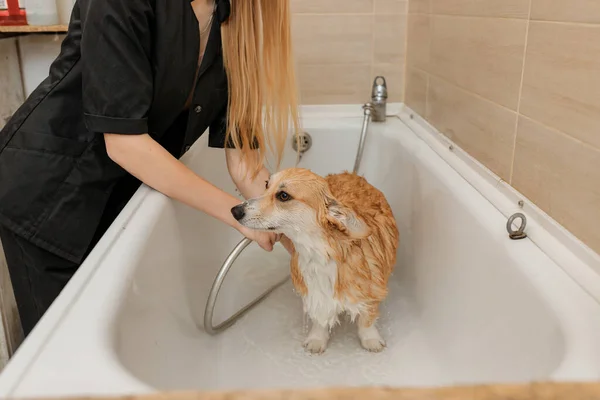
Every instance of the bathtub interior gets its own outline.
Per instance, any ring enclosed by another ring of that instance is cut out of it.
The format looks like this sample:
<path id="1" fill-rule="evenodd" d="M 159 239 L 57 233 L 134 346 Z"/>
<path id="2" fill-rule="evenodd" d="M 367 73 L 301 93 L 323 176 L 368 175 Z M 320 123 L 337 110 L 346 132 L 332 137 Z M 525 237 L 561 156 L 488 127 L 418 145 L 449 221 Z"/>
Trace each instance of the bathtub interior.
<path id="1" fill-rule="evenodd" d="M 388 347 L 378 355 L 361 350 L 354 327 L 345 323 L 335 329 L 327 351 L 318 357 L 306 354 L 301 345 L 309 326 L 302 314 L 302 304 L 289 281 L 223 333 L 209 337 L 201 327 L 208 292 L 220 265 L 242 237 L 209 217 L 174 202 L 168 202 L 159 215 L 131 279 L 128 292 L 116 318 L 113 345 L 120 362 L 134 377 L 160 390 L 284 387 L 380 385 L 411 386 L 546 379 L 564 358 L 565 338 L 557 317 L 529 281 L 498 236 L 490 235 L 488 221 L 479 220 L 465 205 L 460 193 L 467 186 L 456 188 L 456 179 L 444 180 L 423 163 L 432 151 L 396 118 L 382 124 L 371 124 L 360 173 L 386 194 L 399 224 L 401 245 L 388 299 L 382 306 L 379 325 Z M 279 246 L 270 254 L 251 244 L 233 267 L 221 291 L 215 313 L 215 325 L 288 274 L 289 255 Z M 314 145 L 304 156 L 300 164 L 322 174 L 352 169 L 362 122 L 360 118 L 317 118 L 304 121 Z M 226 171 L 222 151 L 210 149 L 201 140 L 185 158 L 188 165 L 214 183 L 234 193 Z M 294 155 L 288 153 L 283 166 L 294 165 Z"/>

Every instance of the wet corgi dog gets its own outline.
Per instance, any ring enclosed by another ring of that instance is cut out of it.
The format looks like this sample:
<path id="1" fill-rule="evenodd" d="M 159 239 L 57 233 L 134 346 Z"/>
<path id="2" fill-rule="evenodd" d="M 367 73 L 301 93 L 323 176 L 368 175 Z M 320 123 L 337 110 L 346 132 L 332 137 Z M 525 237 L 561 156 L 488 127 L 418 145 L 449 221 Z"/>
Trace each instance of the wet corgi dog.
<path id="1" fill-rule="evenodd" d="M 383 194 L 360 176 L 346 172 L 322 177 L 306 169 L 290 168 L 272 175 L 267 183 L 265 193 L 260 197 L 250 199 L 230 210 L 237 221 L 248 228 L 284 234 L 293 244 L 291 267 L 292 280 L 297 292 L 301 295 L 305 312 L 311 320 L 311 329 L 303 345 L 310 353 L 322 353 L 326 349 L 331 330 L 339 321 L 339 315 L 346 313 L 358 326 L 358 336 L 363 347 L 370 351 L 378 352 L 384 348 L 385 342 L 375 325 L 379 312 L 379 306 L 388 294 L 387 283 L 396 262 L 396 252 L 399 242 L 399 234 L 392 211 Z"/>

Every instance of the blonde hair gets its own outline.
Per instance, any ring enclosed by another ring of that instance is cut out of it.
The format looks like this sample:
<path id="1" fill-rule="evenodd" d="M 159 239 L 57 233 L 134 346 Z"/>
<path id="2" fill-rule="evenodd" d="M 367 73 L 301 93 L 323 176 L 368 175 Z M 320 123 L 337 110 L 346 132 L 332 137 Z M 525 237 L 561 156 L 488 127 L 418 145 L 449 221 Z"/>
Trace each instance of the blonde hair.
<path id="1" fill-rule="evenodd" d="M 253 172 L 254 179 L 264 162 L 268 148 L 275 154 L 278 168 L 281 161 L 287 136 L 290 131 L 298 132 L 300 128 L 298 109 L 298 97 L 292 48 L 290 7 L 289 0 L 232 0 L 230 17 L 221 26 L 224 64 L 228 80 L 228 110 L 226 143 L 232 142 L 235 148 L 241 150 L 243 158 Z M 258 147 L 257 152 L 251 150 L 255 143 Z"/>

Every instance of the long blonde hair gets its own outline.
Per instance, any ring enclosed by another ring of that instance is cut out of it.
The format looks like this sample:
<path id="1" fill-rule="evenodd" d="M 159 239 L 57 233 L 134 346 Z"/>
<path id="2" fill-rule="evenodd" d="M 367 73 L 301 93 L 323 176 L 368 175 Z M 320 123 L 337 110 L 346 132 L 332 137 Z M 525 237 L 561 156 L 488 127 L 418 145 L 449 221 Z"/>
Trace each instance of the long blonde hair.
<path id="1" fill-rule="evenodd" d="M 231 14 L 221 28 L 224 63 L 228 80 L 228 93 L 227 142 L 231 141 L 236 149 L 240 149 L 245 160 L 255 177 L 263 163 L 269 148 L 274 154 L 279 168 L 288 132 L 299 132 L 298 96 L 292 48 L 290 7 L 289 0 L 231 0 Z M 253 144 L 259 145 L 256 153 L 252 150 Z"/>

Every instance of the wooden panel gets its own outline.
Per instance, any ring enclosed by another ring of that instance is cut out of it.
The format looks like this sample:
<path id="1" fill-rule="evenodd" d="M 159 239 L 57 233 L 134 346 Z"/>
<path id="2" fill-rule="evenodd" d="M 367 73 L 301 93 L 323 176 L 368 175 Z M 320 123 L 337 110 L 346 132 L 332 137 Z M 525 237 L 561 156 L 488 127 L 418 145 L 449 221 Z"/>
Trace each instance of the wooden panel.
<path id="1" fill-rule="evenodd" d="M 47 32 L 52 33 L 67 32 L 69 26 L 65 25 L 38 26 L 23 25 L 25 26 L 0 26 L 0 33 L 40 33 Z"/>
<path id="2" fill-rule="evenodd" d="M 4 126 L 6 121 L 23 102 L 23 94 L 16 39 L 1 39 L 0 44 L 0 127 Z M 13 353 L 21 342 L 23 336 L 9 275 L 2 247 L 0 242 L 0 313 L 5 337 L 0 339 L 4 347 L 1 352 L 5 358 Z M 0 363 L 0 369 L 7 360 L 3 359 Z"/>
<path id="3" fill-rule="evenodd" d="M 23 101 L 23 90 L 16 43 L 16 39 L 2 39 L 0 42 L 0 127 L 4 126 L 7 119 L 13 114 Z"/>
<path id="4" fill-rule="evenodd" d="M 23 340 L 23 333 L 16 304 L 5 257 L 3 251 L 2 244 L 0 241 L 0 312 L 2 321 L 2 325 L 4 337 L 1 339 L 3 347 L 1 351 L 2 355 L 2 359 L 0 359 L 0 372 L 5 365 L 16 350 Z"/>

